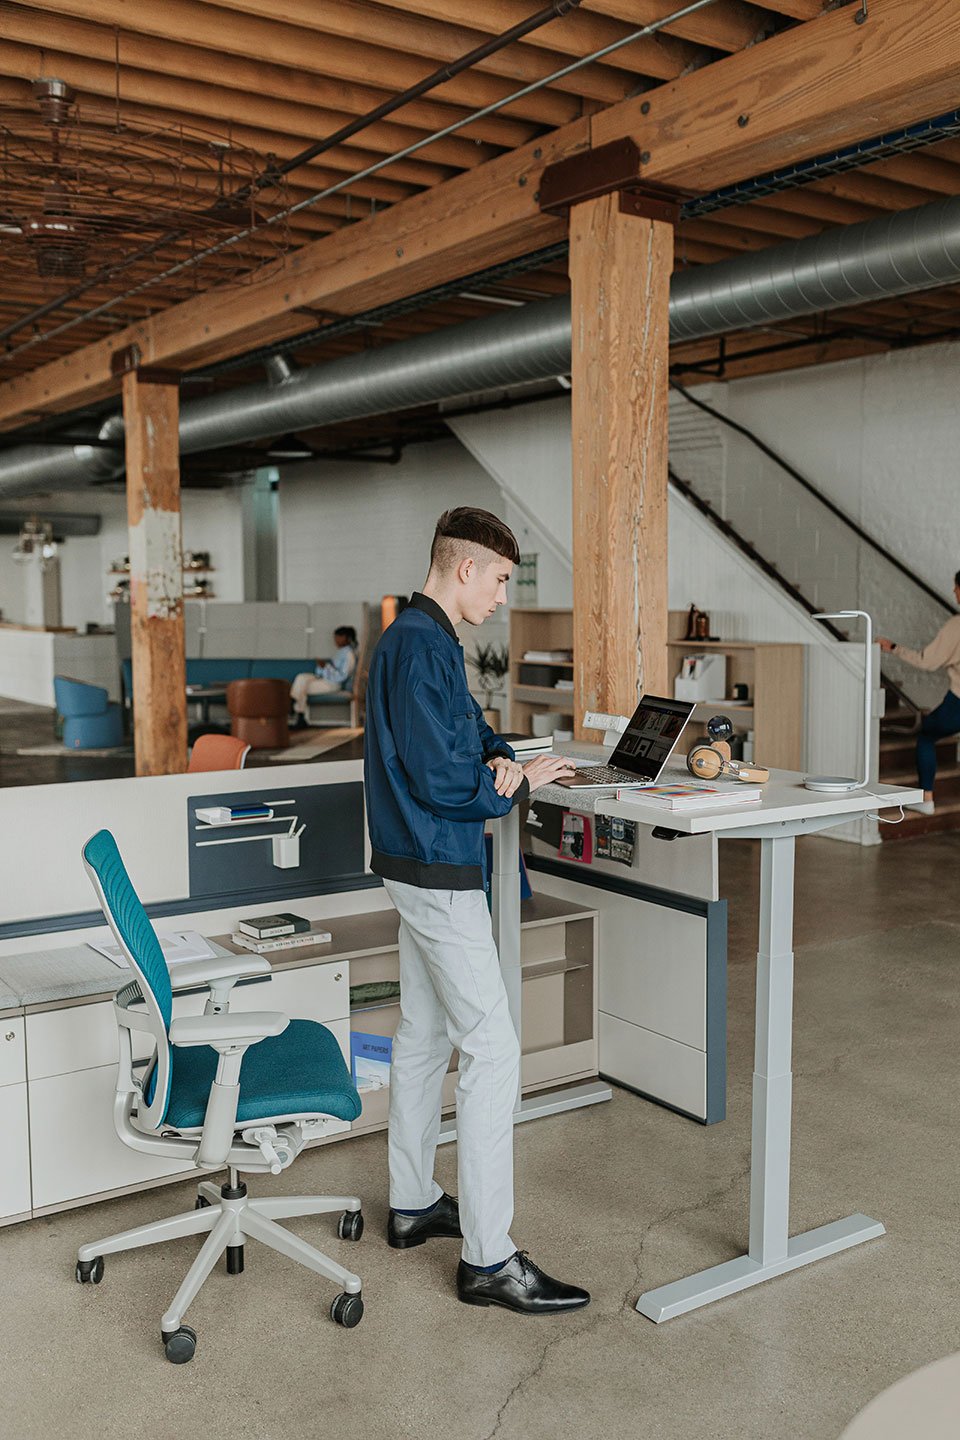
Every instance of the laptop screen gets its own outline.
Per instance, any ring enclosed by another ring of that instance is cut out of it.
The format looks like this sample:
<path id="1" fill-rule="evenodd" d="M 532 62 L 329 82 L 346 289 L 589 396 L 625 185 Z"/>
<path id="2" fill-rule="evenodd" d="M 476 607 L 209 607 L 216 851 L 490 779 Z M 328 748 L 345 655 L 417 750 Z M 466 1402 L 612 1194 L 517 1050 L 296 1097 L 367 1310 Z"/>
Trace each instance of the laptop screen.
<path id="1" fill-rule="evenodd" d="M 609 763 L 613 766 L 651 781 L 655 781 L 675 746 L 695 707 L 692 703 L 654 696 L 644 695 L 614 751 Z"/>

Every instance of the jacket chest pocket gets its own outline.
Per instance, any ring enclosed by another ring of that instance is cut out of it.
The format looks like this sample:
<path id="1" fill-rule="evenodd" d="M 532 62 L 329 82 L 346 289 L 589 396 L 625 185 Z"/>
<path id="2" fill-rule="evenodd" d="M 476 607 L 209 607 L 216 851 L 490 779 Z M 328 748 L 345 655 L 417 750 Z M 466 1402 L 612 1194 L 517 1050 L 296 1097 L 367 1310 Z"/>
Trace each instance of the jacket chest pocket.
<path id="1" fill-rule="evenodd" d="M 468 710 L 458 703 L 454 712 L 454 738 L 456 750 L 460 753 L 472 757 L 481 755 L 482 749 L 475 713 L 472 707 Z"/>

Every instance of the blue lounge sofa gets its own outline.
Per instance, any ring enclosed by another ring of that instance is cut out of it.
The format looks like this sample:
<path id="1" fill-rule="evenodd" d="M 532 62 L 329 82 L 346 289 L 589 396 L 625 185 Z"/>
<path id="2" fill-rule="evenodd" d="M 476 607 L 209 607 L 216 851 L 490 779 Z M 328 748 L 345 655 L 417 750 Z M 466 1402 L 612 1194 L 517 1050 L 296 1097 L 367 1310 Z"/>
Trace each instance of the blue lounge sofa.
<path id="1" fill-rule="evenodd" d="M 188 685 L 226 686 L 230 681 L 251 678 L 280 678 L 291 684 L 298 673 L 312 671 L 315 662 L 311 659 L 290 659 L 212 658 L 186 658 L 186 681 Z M 358 709 L 356 694 L 352 689 L 309 696 L 310 708 L 341 707 L 345 722 L 356 726 Z M 132 660 L 124 657 L 122 663 L 123 690 L 127 703 L 132 703 L 133 686 L 132 677 Z M 339 714 L 332 718 L 340 719 Z"/>

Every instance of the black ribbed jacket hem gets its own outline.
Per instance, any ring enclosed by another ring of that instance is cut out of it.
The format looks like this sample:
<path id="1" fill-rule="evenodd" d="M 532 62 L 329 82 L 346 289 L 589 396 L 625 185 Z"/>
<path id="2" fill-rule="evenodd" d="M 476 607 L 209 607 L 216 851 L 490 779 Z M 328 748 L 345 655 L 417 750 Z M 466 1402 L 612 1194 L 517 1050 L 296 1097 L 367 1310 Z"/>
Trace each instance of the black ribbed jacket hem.
<path id="1" fill-rule="evenodd" d="M 456 890 L 484 890 L 483 870 L 481 866 L 438 863 L 429 864 L 414 858 L 388 855 L 374 849 L 371 858 L 371 870 L 383 878 L 425 889 Z"/>

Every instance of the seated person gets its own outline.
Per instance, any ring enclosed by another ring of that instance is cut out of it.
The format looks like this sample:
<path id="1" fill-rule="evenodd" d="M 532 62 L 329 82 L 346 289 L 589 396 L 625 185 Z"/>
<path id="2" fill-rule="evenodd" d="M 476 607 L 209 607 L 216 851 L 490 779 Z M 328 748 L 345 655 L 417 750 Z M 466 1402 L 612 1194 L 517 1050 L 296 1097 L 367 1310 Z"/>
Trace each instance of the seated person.
<path id="1" fill-rule="evenodd" d="M 307 727 L 308 695 L 351 690 L 357 663 L 357 653 L 358 643 L 355 629 L 350 626 L 340 626 L 333 632 L 337 650 L 331 661 L 317 660 L 314 673 L 306 672 L 297 675 L 291 686 L 291 698 L 297 719 L 293 728 L 300 729 Z"/>

